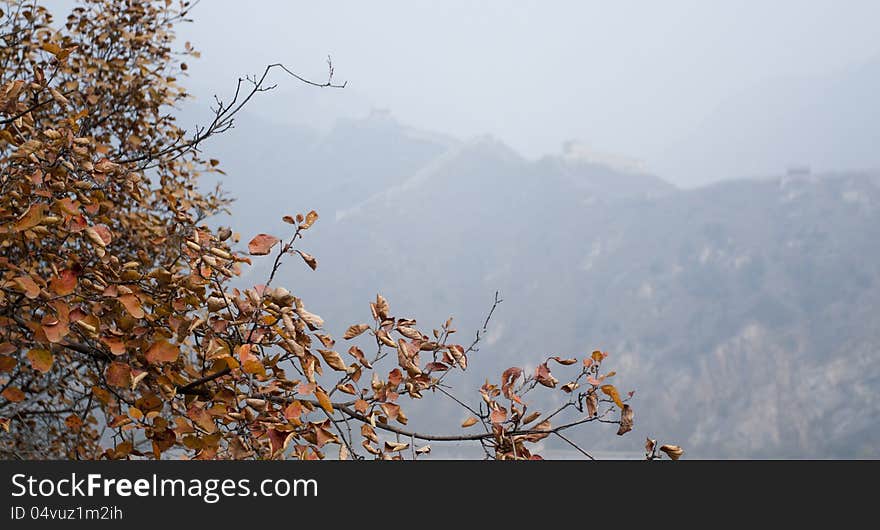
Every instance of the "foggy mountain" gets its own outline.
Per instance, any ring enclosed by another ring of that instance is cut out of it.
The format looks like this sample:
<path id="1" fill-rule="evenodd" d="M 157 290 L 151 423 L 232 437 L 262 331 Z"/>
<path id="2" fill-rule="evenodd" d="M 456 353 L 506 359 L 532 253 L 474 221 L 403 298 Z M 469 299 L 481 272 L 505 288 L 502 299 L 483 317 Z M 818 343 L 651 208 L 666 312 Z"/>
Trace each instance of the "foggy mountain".
<path id="1" fill-rule="evenodd" d="M 664 147 L 665 152 L 677 162 L 660 164 L 657 170 L 684 185 L 691 186 L 732 178 L 768 175 L 768 168 L 783 168 L 793 166 L 811 166 L 816 170 L 847 170 L 863 168 L 880 168 L 880 154 L 875 141 L 880 135 L 880 103 L 876 97 L 880 87 L 880 55 L 871 61 L 824 76 L 769 79 L 726 100 L 704 119 L 698 127 Z"/>
<path id="2" fill-rule="evenodd" d="M 281 215 L 316 209 L 322 216 L 301 245 L 320 262 L 316 273 L 291 258 L 277 280 L 303 298 L 311 310 L 325 317 L 329 331 L 339 337 L 348 325 L 369 320 L 368 302 L 380 291 L 398 316 L 413 316 L 427 330 L 454 314 L 462 343 L 469 343 L 499 289 L 504 297 L 481 348 L 454 383 L 460 396 L 478 400 L 477 389 L 486 377 L 496 380 L 507 366 L 531 367 L 548 355 L 585 355 L 595 349 L 607 350 L 621 391 L 634 389 L 635 429 L 622 438 L 602 426 L 583 430 L 585 448 L 639 457 L 646 435 L 683 445 L 692 457 L 880 457 L 880 259 L 880 173 L 865 172 L 794 175 L 728 182 L 684 191 L 648 174 L 596 162 L 569 144 L 562 153 L 530 161 L 490 136 L 464 141 L 407 128 L 382 111 L 363 119 L 341 120 L 326 133 L 244 117 L 235 129 L 206 148 L 222 160 L 224 187 L 235 197 L 234 224 L 244 243 L 257 233 L 287 234 Z M 464 417 L 459 407 L 434 396 L 418 406 L 430 407 L 433 431 L 451 431 Z M 266 259 L 241 279 L 248 285 L 265 281 Z M 565 450 L 548 439 L 549 450 Z"/>

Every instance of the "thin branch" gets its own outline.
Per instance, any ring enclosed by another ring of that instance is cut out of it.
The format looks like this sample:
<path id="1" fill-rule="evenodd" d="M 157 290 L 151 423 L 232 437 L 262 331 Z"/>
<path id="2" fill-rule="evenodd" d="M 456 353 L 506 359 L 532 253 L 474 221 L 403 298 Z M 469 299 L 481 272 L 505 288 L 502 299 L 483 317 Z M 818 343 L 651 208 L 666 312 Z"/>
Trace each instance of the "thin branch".
<path id="1" fill-rule="evenodd" d="M 573 447 L 581 453 L 591 460 L 596 460 L 590 454 L 581 448 L 576 444 L 560 433 L 555 431 L 554 434 Z"/>

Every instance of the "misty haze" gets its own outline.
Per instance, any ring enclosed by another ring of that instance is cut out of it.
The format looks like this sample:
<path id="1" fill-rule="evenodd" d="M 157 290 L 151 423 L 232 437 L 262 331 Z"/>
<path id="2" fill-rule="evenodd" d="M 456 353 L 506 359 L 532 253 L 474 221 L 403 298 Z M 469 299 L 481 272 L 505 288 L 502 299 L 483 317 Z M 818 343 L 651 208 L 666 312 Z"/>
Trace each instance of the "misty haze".
<path id="1" fill-rule="evenodd" d="M 289 210 L 315 208 L 323 221 L 305 247 L 321 261 L 317 273 L 287 268 L 281 274 L 320 313 L 337 315 L 337 334 L 366 315 L 368 301 L 379 291 L 402 310 L 432 324 L 452 315 L 462 335 L 478 329 L 497 289 L 505 299 L 490 325 L 490 334 L 460 386 L 478 388 L 484 376 L 546 355 L 584 355 L 597 348 L 613 352 L 626 389 L 634 389 L 638 419 L 631 439 L 591 428 L 586 446 L 616 456 L 637 454 L 646 435 L 679 441 L 695 457 L 879 457 L 880 239 L 880 106 L 880 40 L 870 24 L 880 13 L 876 2 L 639 3 L 622 6 L 600 2 L 484 3 L 385 2 L 324 7 L 276 5 L 265 10 L 237 10 L 234 4 L 198 7 L 206 18 L 183 30 L 204 54 L 190 69 L 199 94 L 182 124 L 205 122 L 209 95 L 227 90 L 234 75 L 280 59 L 318 78 L 325 74 L 324 56 L 331 53 L 343 91 L 318 90 L 279 79 L 280 86 L 239 119 L 234 130 L 205 148 L 228 172 L 221 180 L 234 198 L 234 225 L 246 240 Z M 455 428 L 464 417 L 452 402 L 439 430 Z M 577 456 L 564 445 L 547 441 L 557 456 Z M 235 24 L 247 39 L 229 39 L 225 26 Z"/>

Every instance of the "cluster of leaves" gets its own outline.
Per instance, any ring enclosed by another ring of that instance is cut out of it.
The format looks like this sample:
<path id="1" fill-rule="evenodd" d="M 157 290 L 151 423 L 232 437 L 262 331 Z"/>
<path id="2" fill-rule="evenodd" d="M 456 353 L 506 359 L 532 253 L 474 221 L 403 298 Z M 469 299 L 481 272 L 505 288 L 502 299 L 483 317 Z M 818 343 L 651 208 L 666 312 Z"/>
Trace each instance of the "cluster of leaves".
<path id="1" fill-rule="evenodd" d="M 454 440 L 479 442 L 492 458 L 537 458 L 531 445 L 553 434 L 572 444 L 561 432 L 592 421 L 619 424 L 619 435 L 632 429 L 633 411 L 599 368 L 607 355 L 598 351 L 581 361 L 551 357 L 527 375 L 520 367 L 505 370 L 498 385 L 486 383 L 479 391 L 483 401 L 475 408 L 451 394 L 448 374 L 465 369 L 481 335 L 468 347 L 452 342 L 452 320 L 424 334 L 414 319 L 393 317 L 383 296 L 370 303 L 372 323 L 350 326 L 342 338 L 353 343 L 345 350 L 324 329 L 324 321 L 287 289 L 272 285 L 284 257 L 297 256 L 314 270 L 318 261 L 298 245 L 319 217 L 315 212 L 284 217 L 293 234 L 286 242 L 267 234 L 256 234 L 242 250 L 231 228 L 211 229 L 204 221 L 229 204 L 220 191 L 200 192 L 198 175 L 219 170 L 217 160 L 202 160 L 197 145 L 231 126 L 233 116 L 254 95 L 267 89 L 266 76 L 276 65 L 269 66 L 261 77 L 240 79 L 231 103 L 217 102 L 214 122 L 188 135 L 169 112 L 188 94 L 176 82 L 186 69 L 185 57 L 198 55 L 187 42 L 183 50 L 173 50 L 173 25 L 187 16 L 188 2 L 85 0 L 55 29 L 50 11 L 29 2 L 7 3 L 0 13 L 0 313 L 0 457 L 111 459 L 170 455 L 194 458 L 324 458 L 329 445 L 338 448 L 339 458 L 414 458 L 431 450 L 420 442 Z M 462 426 L 482 425 L 484 433 L 437 435 L 408 432 L 403 402 L 430 394 L 449 397 L 473 414 Z M 242 290 L 230 286 L 253 256 L 274 256 L 266 283 Z M 565 393 L 564 405 L 544 416 L 529 409 L 523 397 L 539 386 Z M 581 367 L 574 379 L 558 388 L 549 363 Z M 389 370 L 378 367 L 386 359 L 397 363 Z M 559 423 L 563 412 L 575 417 Z"/>

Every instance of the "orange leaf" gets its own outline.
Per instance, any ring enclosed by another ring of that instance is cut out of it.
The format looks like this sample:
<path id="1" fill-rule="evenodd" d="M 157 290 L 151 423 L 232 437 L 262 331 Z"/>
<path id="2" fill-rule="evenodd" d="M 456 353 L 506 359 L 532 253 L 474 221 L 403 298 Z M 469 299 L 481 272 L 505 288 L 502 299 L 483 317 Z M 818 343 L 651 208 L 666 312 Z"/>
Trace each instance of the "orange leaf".
<path id="1" fill-rule="evenodd" d="M 23 401 L 25 398 L 25 394 L 19 388 L 15 387 L 7 387 L 0 395 L 9 401 L 14 403 Z"/>
<path id="2" fill-rule="evenodd" d="M 14 279 L 14 281 L 23 292 L 28 299 L 34 299 L 38 297 L 40 293 L 40 288 L 30 276 L 19 276 Z"/>
<path id="3" fill-rule="evenodd" d="M 471 416 L 466 419 L 461 425 L 464 429 L 465 428 L 475 425 L 478 421 L 479 420 L 475 417 Z"/>
<path id="4" fill-rule="evenodd" d="M 115 361 L 110 363 L 105 372 L 105 376 L 109 385 L 117 387 L 128 387 L 131 383 L 132 375 L 130 365 Z"/>
<path id="5" fill-rule="evenodd" d="M 216 426 L 209 412 L 194 405 L 187 410 L 187 416 L 197 425 L 207 432 L 212 433 L 216 430 Z"/>
<path id="6" fill-rule="evenodd" d="M 314 394 L 316 397 L 321 408 L 328 414 L 333 414 L 334 410 L 332 404 L 328 395 L 320 388 L 316 388 Z"/>
<path id="7" fill-rule="evenodd" d="M 147 351 L 145 355 L 148 362 L 154 364 L 164 362 L 172 362 L 176 360 L 180 352 L 178 346 L 170 343 L 166 340 L 162 339 L 153 343 Z"/>
<path id="8" fill-rule="evenodd" d="M 262 233 L 254 237 L 248 244 L 248 248 L 251 255 L 264 255 L 268 254 L 273 246 L 277 244 L 280 240 L 273 236 Z"/>
<path id="9" fill-rule="evenodd" d="M 113 355 L 121 355 L 125 353 L 126 349 L 125 342 L 121 338 L 109 336 L 101 337 L 101 340 L 110 350 Z"/>
<path id="10" fill-rule="evenodd" d="M 133 318 L 142 319 L 145 315 L 139 299 L 134 294 L 124 294 L 126 295 L 119 296 L 118 299 Z"/>
<path id="11" fill-rule="evenodd" d="M 46 212 L 48 208 L 47 204 L 39 203 L 30 206 L 26 212 L 14 223 L 13 228 L 14 232 L 20 232 L 34 227 L 40 224 L 45 217 Z"/>
<path id="12" fill-rule="evenodd" d="M 242 363 L 242 370 L 246 373 L 251 374 L 266 375 L 265 368 L 260 360 L 255 358 L 252 358 L 247 360 Z"/>
<path id="13" fill-rule="evenodd" d="M 57 277 L 51 279 L 49 283 L 50 288 L 56 295 L 63 296 L 73 293 L 77 285 L 77 275 L 71 270 L 67 269 L 62 271 L 61 271 Z"/>

